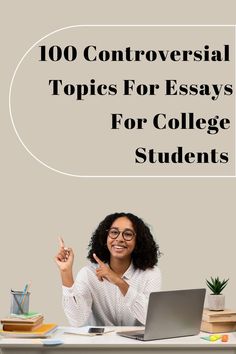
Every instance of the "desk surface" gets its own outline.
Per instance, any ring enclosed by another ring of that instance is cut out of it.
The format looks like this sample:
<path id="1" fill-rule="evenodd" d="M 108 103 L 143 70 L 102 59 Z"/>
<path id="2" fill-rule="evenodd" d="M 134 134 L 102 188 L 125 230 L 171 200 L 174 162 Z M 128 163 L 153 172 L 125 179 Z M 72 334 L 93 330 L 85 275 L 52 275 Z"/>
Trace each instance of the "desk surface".
<path id="1" fill-rule="evenodd" d="M 92 336 L 94 337 L 71 334 L 63 334 L 64 327 L 60 327 L 55 333 L 53 337 L 63 339 L 63 344 L 58 346 L 44 346 L 41 339 L 22 339 L 4 338 L 0 339 L 0 346 L 2 354 L 9 353 L 52 353 L 80 353 L 78 352 L 84 353 L 85 348 L 87 354 L 94 353 L 122 353 L 122 354 L 138 352 L 142 353 L 153 353 L 155 352 L 168 354 L 171 353 L 175 353 L 181 349 L 181 353 L 185 351 L 189 354 L 201 352 L 202 353 L 207 353 L 214 348 L 221 353 L 236 353 L 236 333 L 234 332 L 229 334 L 229 340 L 226 344 L 220 341 L 214 342 L 205 341 L 199 337 L 206 336 L 206 333 L 199 333 L 201 335 L 176 338 L 143 342 L 122 337 L 116 334 L 116 331 L 127 329 L 135 329 L 132 327 L 114 327 L 114 332 L 108 333 L 101 336 Z"/>

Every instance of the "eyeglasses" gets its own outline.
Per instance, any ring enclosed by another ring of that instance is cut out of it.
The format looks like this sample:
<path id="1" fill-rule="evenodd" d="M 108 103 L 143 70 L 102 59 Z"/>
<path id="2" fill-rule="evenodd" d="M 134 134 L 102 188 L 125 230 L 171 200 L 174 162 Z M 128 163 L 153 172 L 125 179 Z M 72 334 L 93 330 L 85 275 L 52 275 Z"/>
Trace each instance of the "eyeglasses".
<path id="1" fill-rule="evenodd" d="M 122 231 L 121 231 L 117 228 L 114 227 L 107 230 L 108 234 L 108 236 L 112 239 L 116 239 L 120 234 L 121 233 L 125 241 L 131 241 L 134 237 L 136 235 L 134 231 L 130 229 L 125 229 Z"/>

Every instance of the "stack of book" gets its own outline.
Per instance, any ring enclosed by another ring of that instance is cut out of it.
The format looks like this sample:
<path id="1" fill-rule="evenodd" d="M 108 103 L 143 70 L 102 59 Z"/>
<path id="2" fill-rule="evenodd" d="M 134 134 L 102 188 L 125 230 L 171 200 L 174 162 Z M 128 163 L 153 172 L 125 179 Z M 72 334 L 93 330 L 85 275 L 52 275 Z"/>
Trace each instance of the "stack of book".
<path id="1" fill-rule="evenodd" d="M 231 332 L 236 330 L 236 311 L 229 310 L 217 311 L 212 311 L 208 309 L 204 309 L 203 314 L 201 326 L 201 331 L 210 333 Z"/>
<path id="2" fill-rule="evenodd" d="M 27 313 L 29 314 L 15 315 L 11 315 L 1 320 L 2 328 L 0 335 L 7 337 L 47 337 L 57 328 L 56 324 L 52 323 L 47 324 L 43 323 L 44 317 L 42 314 L 36 313 Z"/>
<path id="3" fill-rule="evenodd" d="M 5 331 L 32 331 L 39 327 L 43 322 L 44 318 L 43 315 L 34 313 L 34 314 L 13 315 L 10 316 L 1 320 L 1 321 L 3 328 L 1 328 Z"/>

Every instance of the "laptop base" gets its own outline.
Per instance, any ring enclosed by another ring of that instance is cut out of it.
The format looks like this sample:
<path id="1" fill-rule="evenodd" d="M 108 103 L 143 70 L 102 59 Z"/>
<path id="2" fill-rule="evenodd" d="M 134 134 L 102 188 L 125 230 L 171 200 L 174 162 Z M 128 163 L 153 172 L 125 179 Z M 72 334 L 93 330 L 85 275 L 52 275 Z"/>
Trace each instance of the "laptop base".
<path id="1" fill-rule="evenodd" d="M 131 331 L 121 332 L 117 332 L 118 335 L 129 338 L 134 339 L 145 341 L 144 336 L 144 331 L 138 330 L 136 331 Z"/>

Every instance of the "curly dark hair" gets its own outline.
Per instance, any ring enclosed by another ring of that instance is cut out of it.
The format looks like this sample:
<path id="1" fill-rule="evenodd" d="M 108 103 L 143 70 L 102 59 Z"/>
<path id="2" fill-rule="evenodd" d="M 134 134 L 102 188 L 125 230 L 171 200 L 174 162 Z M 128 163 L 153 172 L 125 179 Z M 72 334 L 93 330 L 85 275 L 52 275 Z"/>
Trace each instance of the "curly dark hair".
<path id="1" fill-rule="evenodd" d="M 153 268 L 158 262 L 158 257 L 160 256 L 159 245 L 155 241 L 151 233 L 149 228 L 143 221 L 143 220 L 131 213 L 119 212 L 121 213 L 114 213 L 107 216 L 100 223 L 95 231 L 92 236 L 90 242 L 88 246 L 89 251 L 87 257 L 91 262 L 96 263 L 95 259 L 92 257 L 94 252 L 104 263 L 109 263 L 110 259 L 110 253 L 106 245 L 107 239 L 107 231 L 111 226 L 116 219 L 122 217 L 126 217 L 132 222 L 134 229 L 136 233 L 136 245 L 134 250 L 132 254 L 132 260 L 134 267 L 142 270 L 146 270 L 148 268 Z"/>

